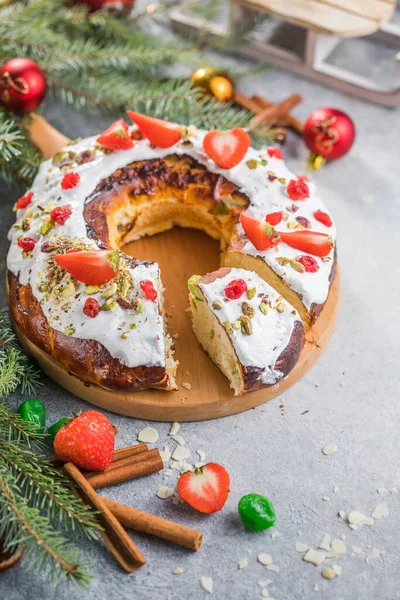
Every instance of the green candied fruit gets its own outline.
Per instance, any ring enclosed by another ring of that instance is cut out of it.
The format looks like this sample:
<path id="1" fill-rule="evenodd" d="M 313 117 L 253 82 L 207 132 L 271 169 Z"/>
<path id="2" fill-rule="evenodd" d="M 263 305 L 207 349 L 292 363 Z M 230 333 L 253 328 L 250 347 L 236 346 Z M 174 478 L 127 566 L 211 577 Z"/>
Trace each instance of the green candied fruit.
<path id="1" fill-rule="evenodd" d="M 35 432 L 40 434 L 44 433 L 45 424 L 46 418 L 46 409 L 44 405 L 41 401 L 36 398 L 32 398 L 27 400 L 20 405 L 18 409 L 18 413 L 24 421 L 32 423 L 36 425 Z"/>
<path id="2" fill-rule="evenodd" d="M 56 435 L 61 428 L 71 420 L 69 419 L 64 417 L 52 425 L 47 429 L 47 433 L 54 442 L 54 440 Z"/>
<path id="3" fill-rule="evenodd" d="M 239 502 L 238 507 L 239 514 L 244 525 L 247 529 L 254 532 L 263 531 L 274 526 L 276 521 L 276 517 L 274 508 L 271 502 L 265 497 L 259 494 L 251 493 L 242 497 Z"/>

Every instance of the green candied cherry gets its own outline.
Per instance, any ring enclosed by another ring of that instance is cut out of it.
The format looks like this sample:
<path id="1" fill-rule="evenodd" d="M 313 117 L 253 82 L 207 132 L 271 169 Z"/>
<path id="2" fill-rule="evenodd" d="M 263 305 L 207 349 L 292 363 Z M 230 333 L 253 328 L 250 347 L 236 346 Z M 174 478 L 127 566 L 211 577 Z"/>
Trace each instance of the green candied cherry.
<path id="1" fill-rule="evenodd" d="M 263 531 L 274 526 L 276 521 L 276 517 L 274 508 L 270 500 L 259 494 L 251 493 L 242 497 L 239 502 L 238 507 L 239 514 L 244 525 L 247 529 L 254 532 Z"/>
<path id="2" fill-rule="evenodd" d="M 72 419 L 69 419 L 64 417 L 52 425 L 47 429 L 47 433 L 51 438 L 53 442 L 55 440 L 54 439 L 59 430 L 66 424 Z"/>
<path id="3" fill-rule="evenodd" d="M 18 409 L 18 413 L 24 421 L 32 423 L 37 426 L 35 432 L 40 434 L 44 433 L 46 418 L 46 409 L 44 405 L 41 401 L 36 398 L 32 398 L 27 400 L 20 405 Z"/>

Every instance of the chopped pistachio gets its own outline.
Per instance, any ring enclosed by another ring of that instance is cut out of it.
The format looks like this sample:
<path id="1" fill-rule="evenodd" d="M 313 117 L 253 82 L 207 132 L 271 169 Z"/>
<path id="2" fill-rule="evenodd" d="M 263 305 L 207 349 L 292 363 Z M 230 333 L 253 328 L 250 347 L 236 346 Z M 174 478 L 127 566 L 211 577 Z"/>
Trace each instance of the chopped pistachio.
<path id="1" fill-rule="evenodd" d="M 130 325 L 130 329 L 132 330 L 136 329 L 137 325 L 136 323 L 131 323 Z"/>
<path id="2" fill-rule="evenodd" d="M 128 339 L 129 337 L 129 332 L 124 332 L 121 334 L 121 338 L 124 339 Z"/>
<path id="3" fill-rule="evenodd" d="M 73 335 L 75 332 L 75 328 L 73 326 L 69 326 L 64 329 L 64 335 L 69 336 Z"/>
<path id="4" fill-rule="evenodd" d="M 129 289 L 130 289 L 131 283 L 129 280 L 130 279 L 124 279 L 122 282 L 120 290 L 122 296 L 127 297 Z"/>
<path id="5" fill-rule="evenodd" d="M 188 281 L 187 285 L 190 292 L 197 300 L 204 301 L 201 293 L 197 286 L 198 281 L 201 279 L 201 275 L 193 275 Z"/>
<path id="6" fill-rule="evenodd" d="M 32 224 L 32 220 L 28 218 L 24 218 L 22 222 L 22 229 L 23 231 L 27 231 L 31 228 Z"/>
<path id="7" fill-rule="evenodd" d="M 85 293 L 86 295 L 90 295 L 98 293 L 100 291 L 100 287 L 99 286 L 88 285 L 85 289 Z"/>
<path id="8" fill-rule="evenodd" d="M 111 297 L 106 300 L 102 306 L 102 310 L 108 310 L 113 311 L 118 307 L 118 303 Z"/>
<path id="9" fill-rule="evenodd" d="M 215 310 L 221 310 L 222 308 L 222 306 L 219 301 L 215 300 L 216 301 L 213 301 L 212 305 L 212 309 Z"/>
<path id="10" fill-rule="evenodd" d="M 223 324 L 224 327 L 227 333 L 230 334 L 232 333 L 232 327 L 230 322 L 228 321 L 230 320 L 226 320 Z"/>
<path id="11" fill-rule="evenodd" d="M 279 313 L 283 313 L 285 311 L 286 305 L 284 302 L 280 302 L 276 305 L 276 309 Z"/>
<path id="12" fill-rule="evenodd" d="M 239 371 L 237 367 L 234 367 L 231 372 L 233 376 L 234 375 L 235 376 L 239 374 Z"/>
<path id="13" fill-rule="evenodd" d="M 284 178 L 278 178 L 278 180 L 281 184 L 285 184 L 286 183 L 286 179 Z"/>
<path id="14" fill-rule="evenodd" d="M 297 225 L 298 224 L 292 221 L 288 221 L 290 222 L 287 222 L 287 228 L 290 230 L 296 229 Z"/>
<path id="15" fill-rule="evenodd" d="M 240 316 L 241 330 L 244 335 L 250 335 L 253 333 L 251 320 L 249 316 L 245 315 Z"/>
<path id="16" fill-rule="evenodd" d="M 247 302 L 243 302 L 242 305 L 242 310 L 243 314 L 248 316 L 252 319 L 255 315 L 255 311 L 252 305 Z"/>
<path id="17" fill-rule="evenodd" d="M 54 227 L 54 222 L 49 219 L 47 219 L 42 223 L 40 231 L 43 236 L 50 232 Z"/>
<path id="18" fill-rule="evenodd" d="M 289 259 L 285 257 L 281 256 L 276 258 L 277 261 L 280 266 L 284 266 L 290 262 L 290 259 Z"/>
<path id="19" fill-rule="evenodd" d="M 250 300 L 254 298 L 256 294 L 256 289 L 254 286 L 253 288 L 249 288 L 247 291 L 247 298 Z"/>
<path id="20" fill-rule="evenodd" d="M 241 328 L 241 324 L 240 320 L 236 320 L 231 323 L 231 325 L 233 330 L 239 330 Z"/>
<path id="21" fill-rule="evenodd" d="M 248 159 L 246 163 L 249 169 L 255 169 L 259 166 L 260 162 L 254 159 Z"/>
<path id="22" fill-rule="evenodd" d="M 118 287 L 116 283 L 114 281 L 101 295 L 101 297 L 105 299 L 108 299 L 115 295 L 118 290 Z"/>
<path id="23" fill-rule="evenodd" d="M 215 331 L 212 329 L 209 334 L 210 339 L 213 340 L 215 337 Z"/>
<path id="24" fill-rule="evenodd" d="M 305 272 L 305 268 L 303 264 L 293 259 L 294 260 L 290 260 L 290 266 L 296 271 L 300 273 L 304 273 Z"/>
<path id="25" fill-rule="evenodd" d="M 134 310 L 139 314 L 143 313 L 143 305 L 140 299 L 138 298 L 136 298 L 134 302 Z"/>
<path id="26" fill-rule="evenodd" d="M 108 259 L 115 273 L 117 273 L 119 265 L 119 254 L 118 250 L 113 250 L 115 251 L 110 252 L 108 256 Z"/>
<path id="27" fill-rule="evenodd" d="M 265 301 L 262 301 L 259 306 L 259 310 L 263 313 L 261 314 L 267 315 L 268 313 L 268 307 Z"/>
<path id="28" fill-rule="evenodd" d="M 71 279 L 64 288 L 61 293 L 64 298 L 67 299 L 71 297 L 75 294 L 76 290 L 74 283 Z"/>

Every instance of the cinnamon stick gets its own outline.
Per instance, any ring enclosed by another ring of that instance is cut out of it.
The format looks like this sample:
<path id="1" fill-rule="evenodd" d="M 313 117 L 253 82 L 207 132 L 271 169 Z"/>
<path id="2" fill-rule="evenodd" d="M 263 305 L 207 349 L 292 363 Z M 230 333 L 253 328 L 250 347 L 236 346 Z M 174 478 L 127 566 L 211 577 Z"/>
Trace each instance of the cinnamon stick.
<path id="1" fill-rule="evenodd" d="M 251 112 L 257 113 L 260 112 L 260 107 L 258 103 L 244 94 L 237 90 L 234 90 L 233 101 L 241 106 L 247 110 Z"/>
<path id="2" fill-rule="evenodd" d="M 98 496 L 91 485 L 75 466 L 71 463 L 66 463 L 63 468 L 75 484 L 80 488 L 78 492 L 84 502 L 89 505 L 98 512 L 98 519 L 104 530 L 101 534 L 104 540 L 114 556 L 123 568 L 128 572 L 134 572 L 146 563 L 146 560 L 139 550 L 130 538 L 118 520 L 107 507 L 102 498 Z"/>
<path id="3" fill-rule="evenodd" d="M 113 501 L 102 497 L 103 502 L 124 527 L 149 534 L 184 547 L 194 551 L 198 551 L 202 543 L 202 534 L 201 532 L 168 520 L 162 518 Z"/>
<path id="4" fill-rule="evenodd" d="M 289 113 L 287 113 L 278 119 L 278 124 L 289 127 L 294 130 L 300 135 L 303 136 L 304 127 L 304 123 Z M 267 108 L 273 105 L 272 103 L 263 97 L 258 95 L 253 95 L 250 100 L 261 108 Z"/>
<path id="5" fill-rule="evenodd" d="M 270 122 L 276 121 L 276 120 L 284 115 L 288 114 L 293 108 L 295 106 L 301 102 L 302 98 L 299 94 L 293 94 L 288 98 L 280 103 L 269 106 L 258 112 L 251 122 L 251 127 L 254 127 L 262 123 L 263 121 Z"/>
<path id="6" fill-rule="evenodd" d="M 124 464 L 119 466 L 120 461 L 116 462 L 113 466 L 102 472 L 87 475 L 87 480 L 95 490 L 120 483 L 162 470 L 164 468 L 164 464 L 158 449 L 153 449 L 149 451 L 132 458 L 130 462 Z"/>
<path id="7" fill-rule="evenodd" d="M 112 462 L 111 465 L 124 458 L 138 455 L 147 451 L 149 447 L 144 443 L 134 445 L 119 449 L 114 451 Z M 56 456 L 48 461 L 51 465 L 56 467 L 60 467 L 65 463 Z"/>
<path id="8" fill-rule="evenodd" d="M 148 451 L 148 447 L 146 443 L 137 444 L 116 450 L 114 452 L 112 461 L 113 463 L 127 457 L 134 456 L 142 453 Z"/>

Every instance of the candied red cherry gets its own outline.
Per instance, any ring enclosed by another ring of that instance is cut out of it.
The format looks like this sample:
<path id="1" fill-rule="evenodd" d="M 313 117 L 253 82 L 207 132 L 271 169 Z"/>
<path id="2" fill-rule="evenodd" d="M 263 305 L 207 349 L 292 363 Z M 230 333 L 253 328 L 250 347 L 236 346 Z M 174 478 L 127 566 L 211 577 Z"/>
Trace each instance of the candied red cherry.
<path id="1" fill-rule="evenodd" d="M 34 249 L 37 241 L 30 237 L 23 237 L 25 238 L 21 238 L 18 242 L 18 246 L 25 252 L 32 252 Z"/>
<path id="2" fill-rule="evenodd" d="M 83 311 L 85 315 L 91 318 L 95 318 L 99 313 L 101 309 L 99 302 L 96 299 L 92 298 L 88 298 L 85 302 L 84 306 Z"/>
<path id="3" fill-rule="evenodd" d="M 332 220 L 330 216 L 326 213 L 320 210 L 318 210 L 314 212 L 314 216 L 317 220 L 323 224 L 328 227 L 332 227 Z"/>
<path id="4" fill-rule="evenodd" d="M 276 147 L 268 147 L 267 150 L 268 155 L 272 158 L 272 157 L 280 159 L 284 158 L 283 157 L 281 149 Z"/>
<path id="5" fill-rule="evenodd" d="M 71 189 L 77 186 L 80 181 L 80 175 L 77 173 L 71 171 L 65 174 L 61 182 L 61 187 L 64 191 L 65 190 Z"/>
<path id="6" fill-rule="evenodd" d="M 70 216 L 71 216 L 72 212 L 71 208 L 67 206 L 63 206 L 65 207 L 57 207 L 52 210 L 50 214 L 50 220 L 60 225 L 64 225 Z"/>
<path id="7" fill-rule="evenodd" d="M 307 272 L 312 272 L 310 273 L 316 272 L 319 270 L 319 266 L 316 260 L 312 257 L 307 255 L 303 255 L 296 260 L 301 263 L 305 268 L 306 273 Z"/>
<path id="8" fill-rule="evenodd" d="M 292 179 L 289 183 L 287 187 L 287 193 L 289 197 L 293 200 L 303 200 L 309 197 L 309 188 L 306 182 L 302 179 Z"/>
<path id="9" fill-rule="evenodd" d="M 31 203 L 33 195 L 33 191 L 29 191 L 23 196 L 18 199 L 15 206 L 16 209 L 23 209 L 28 207 Z"/>
<path id="10" fill-rule="evenodd" d="M 226 296 L 231 299 L 237 299 L 241 297 L 247 290 L 247 286 L 246 282 L 242 279 L 235 279 L 228 283 L 224 291 Z"/>
<path id="11" fill-rule="evenodd" d="M 142 280 L 140 283 L 140 287 L 145 298 L 151 301 L 155 301 L 158 295 L 156 290 L 152 282 L 148 280 Z"/>
<path id="12" fill-rule="evenodd" d="M 265 217 L 266 222 L 273 226 L 278 225 L 282 220 L 282 212 L 275 212 L 267 214 L 266 219 Z"/>

